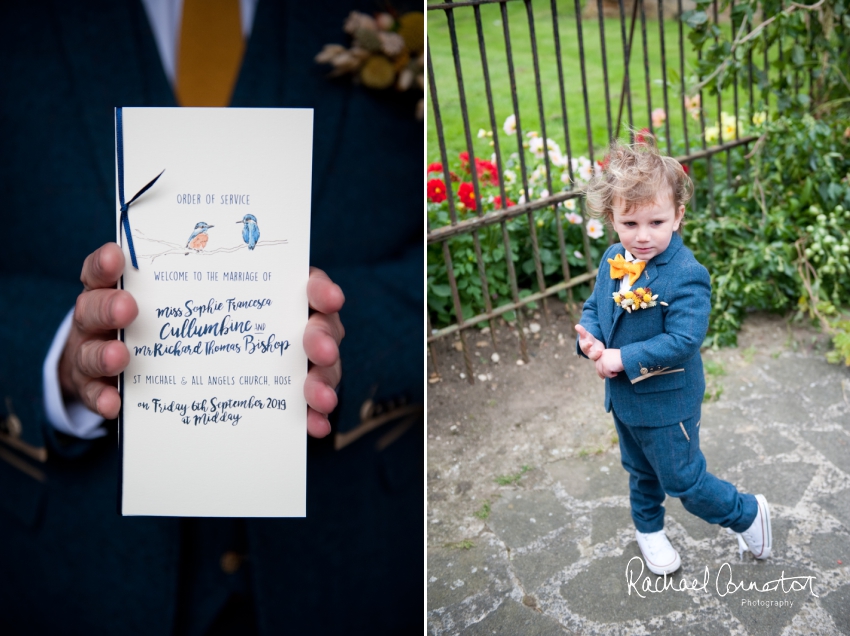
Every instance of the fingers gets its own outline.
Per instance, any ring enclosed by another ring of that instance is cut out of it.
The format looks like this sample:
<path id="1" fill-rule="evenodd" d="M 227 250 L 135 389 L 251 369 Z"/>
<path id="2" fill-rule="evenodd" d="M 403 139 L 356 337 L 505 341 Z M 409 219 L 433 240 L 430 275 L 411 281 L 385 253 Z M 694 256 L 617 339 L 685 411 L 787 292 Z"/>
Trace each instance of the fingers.
<path id="1" fill-rule="evenodd" d="M 341 365 L 339 357 L 339 344 L 344 337 L 345 331 L 338 314 L 344 303 L 345 298 L 341 288 L 330 280 L 326 273 L 316 267 L 311 267 L 307 288 L 307 294 L 310 307 L 317 312 L 310 316 L 303 338 L 303 345 L 309 359 L 313 364 L 308 374 L 304 387 L 304 394 L 308 404 L 307 431 L 310 436 L 318 438 L 324 437 L 330 433 L 331 429 L 327 416 L 337 406 L 338 398 L 334 389 L 341 381 Z"/>
<path id="2" fill-rule="evenodd" d="M 123 328 L 129 325 L 138 315 L 138 307 L 132 296 L 126 291 L 114 289 L 93 289 L 84 292 L 78 296 L 74 314 L 74 321 L 77 328 L 84 332 L 91 333 L 99 333 Z"/>
<path id="3" fill-rule="evenodd" d="M 589 345 L 599 341 L 589 332 L 585 328 L 579 324 L 574 327 L 579 334 L 581 344 L 582 343 L 586 343 Z"/>
<path id="4" fill-rule="evenodd" d="M 307 420 L 307 432 L 311 437 L 322 438 L 328 435 L 331 431 L 330 424 L 326 416 L 308 407 Z"/>
<path id="5" fill-rule="evenodd" d="M 331 367 L 323 367 L 313 366 L 308 373 L 304 388 L 304 394 L 308 405 L 320 413 L 325 414 L 331 413 L 337 406 L 338 398 L 334 389 L 338 384 L 341 377 L 341 366 L 339 361 Z"/>
<path id="6" fill-rule="evenodd" d="M 332 314 L 339 311 L 343 306 L 345 299 L 344 295 L 340 287 L 331 281 L 325 272 L 315 267 L 311 267 L 307 288 L 307 295 L 310 306 L 315 310 L 324 314 Z"/>
<path id="7" fill-rule="evenodd" d="M 119 413 L 121 402 L 120 395 L 116 387 L 99 379 L 92 379 L 83 384 L 79 392 L 79 397 L 85 406 L 92 411 L 96 412 L 106 419 L 115 419 Z"/>
<path id="8" fill-rule="evenodd" d="M 344 330 L 337 314 L 329 315 L 317 313 L 311 316 L 306 327 L 303 339 L 303 345 L 308 357 L 314 364 L 324 367 L 329 367 L 335 364 L 339 359 L 339 344 L 344 334 Z"/>
<path id="9" fill-rule="evenodd" d="M 114 377 L 121 373 L 127 366 L 130 360 L 129 352 L 125 344 L 117 340 L 106 341 L 93 339 L 83 342 L 77 350 L 77 371 L 89 378 Z"/>
<path id="10" fill-rule="evenodd" d="M 81 275 L 81 282 L 85 285 L 85 290 L 114 287 L 123 272 L 124 264 L 124 257 L 120 247 L 115 243 L 107 243 L 88 256 L 84 262 Z"/>

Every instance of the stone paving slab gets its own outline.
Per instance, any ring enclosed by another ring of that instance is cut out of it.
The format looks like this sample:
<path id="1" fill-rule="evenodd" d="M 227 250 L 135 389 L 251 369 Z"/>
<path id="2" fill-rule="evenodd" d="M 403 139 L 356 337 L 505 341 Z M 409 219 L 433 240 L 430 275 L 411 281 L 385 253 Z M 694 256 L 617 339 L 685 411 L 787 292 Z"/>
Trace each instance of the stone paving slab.
<path id="1" fill-rule="evenodd" d="M 740 490 L 765 494 L 772 508 L 774 547 L 772 558 L 759 562 L 746 552 L 740 559 L 736 537 L 688 513 L 676 498 L 665 501 L 667 534 L 682 557 L 682 569 L 668 577 L 657 577 L 644 569 L 629 510 L 628 477 L 621 465 L 616 442 L 602 452 L 570 453 L 555 439 L 547 443 L 548 460 L 537 465 L 533 477 L 500 489 L 484 519 L 466 521 L 458 533 L 469 541 L 469 548 L 432 544 L 428 549 L 428 633 L 433 635 L 666 634 L 681 636 L 850 634 L 850 372 L 845 368 L 826 364 L 822 357 L 784 352 L 777 356 L 755 355 L 753 361 L 727 367 L 722 400 L 704 404 L 700 440 L 710 471 L 736 484 Z M 576 446 L 574 431 L 565 435 Z"/>

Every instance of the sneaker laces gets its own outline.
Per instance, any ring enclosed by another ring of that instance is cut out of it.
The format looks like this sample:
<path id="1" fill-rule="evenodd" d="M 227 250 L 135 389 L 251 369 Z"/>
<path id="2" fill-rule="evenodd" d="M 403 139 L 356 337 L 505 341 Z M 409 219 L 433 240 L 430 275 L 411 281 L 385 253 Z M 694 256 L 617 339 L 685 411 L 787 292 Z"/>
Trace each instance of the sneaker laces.
<path id="1" fill-rule="evenodd" d="M 644 534 L 645 543 L 650 553 L 650 556 L 654 557 L 659 554 L 659 549 L 665 548 L 662 538 L 654 538 L 658 535 L 660 535 L 666 539 L 666 533 L 662 530 L 649 534 Z"/>

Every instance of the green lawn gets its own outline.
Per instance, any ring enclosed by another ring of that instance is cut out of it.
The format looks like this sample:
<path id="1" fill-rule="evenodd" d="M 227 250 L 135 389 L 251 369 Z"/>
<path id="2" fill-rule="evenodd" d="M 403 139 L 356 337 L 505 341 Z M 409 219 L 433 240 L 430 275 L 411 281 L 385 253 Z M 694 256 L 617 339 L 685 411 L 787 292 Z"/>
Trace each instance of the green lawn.
<path id="1" fill-rule="evenodd" d="M 450 159 L 467 148 L 446 11 L 428 11 L 428 37 L 448 153 Z M 475 138 L 479 129 L 491 128 L 473 7 L 453 9 L 469 120 L 476 156 L 488 156 L 487 141 Z M 561 2 L 558 17 L 571 148 L 574 156 L 587 154 L 587 140 L 577 30 L 573 3 Z M 483 5 L 480 9 L 499 138 L 503 157 L 516 149 L 516 137 L 505 134 L 501 126 L 513 111 L 500 5 Z M 526 7 L 524 2 L 507 2 L 507 9 L 522 131 L 541 131 Z M 537 3 L 534 7 L 534 26 L 536 34 L 547 134 L 566 152 L 551 10 L 548 3 Z M 608 140 L 599 20 L 582 20 L 582 24 L 592 137 L 597 159 Z M 682 139 L 678 21 L 665 19 L 664 24 L 671 138 Z M 624 72 L 624 57 L 619 18 L 604 20 L 612 120 L 615 128 Z M 640 20 L 638 15 L 630 65 L 633 124 L 638 129 L 649 125 Z M 650 71 L 650 93 L 652 109 L 664 108 L 659 21 L 648 19 L 646 25 Z M 441 156 L 432 109 L 428 114 L 428 160 L 437 162 Z M 717 118 L 717 97 L 703 91 L 707 127 Z M 685 24 L 686 82 L 693 71 L 687 64 L 697 59 L 687 39 L 688 28 Z M 733 89 L 729 87 L 723 94 L 722 111 L 734 113 Z M 698 123 L 687 116 L 691 146 L 697 142 Z M 748 93 L 742 86 L 739 90 L 739 108 L 747 109 Z M 628 111 L 624 106 L 622 136 L 628 123 Z M 755 99 L 758 103 L 759 93 L 756 87 Z"/>

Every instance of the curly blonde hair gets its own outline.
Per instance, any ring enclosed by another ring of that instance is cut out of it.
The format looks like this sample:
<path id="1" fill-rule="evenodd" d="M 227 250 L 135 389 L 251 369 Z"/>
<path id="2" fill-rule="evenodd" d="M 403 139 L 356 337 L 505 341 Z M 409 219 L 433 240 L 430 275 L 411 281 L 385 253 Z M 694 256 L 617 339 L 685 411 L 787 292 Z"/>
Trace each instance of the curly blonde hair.
<path id="1" fill-rule="evenodd" d="M 611 226 L 613 218 L 613 208 L 616 201 L 621 200 L 625 203 L 625 214 L 638 207 L 653 203 L 660 192 L 667 188 L 676 211 L 682 205 L 686 205 L 693 193 L 693 183 L 678 161 L 659 152 L 655 138 L 647 132 L 635 133 L 636 143 L 628 145 L 616 139 L 611 143 L 602 174 L 594 177 L 584 189 L 590 215 L 602 219 Z"/>

